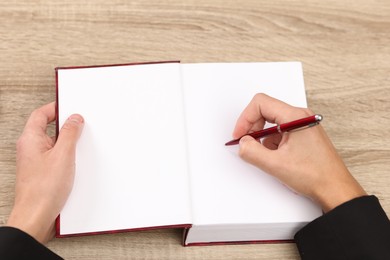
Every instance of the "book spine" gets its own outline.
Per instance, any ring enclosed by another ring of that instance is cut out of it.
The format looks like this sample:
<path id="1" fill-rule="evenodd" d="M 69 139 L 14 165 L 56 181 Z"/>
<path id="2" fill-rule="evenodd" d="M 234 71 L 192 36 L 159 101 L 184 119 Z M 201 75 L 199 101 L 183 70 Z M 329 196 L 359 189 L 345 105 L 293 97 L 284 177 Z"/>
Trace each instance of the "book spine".
<path id="1" fill-rule="evenodd" d="M 80 233 L 68 234 L 63 234 L 57 233 L 56 236 L 58 238 L 74 237 L 83 236 L 88 236 L 106 234 L 111 234 L 129 232 L 145 231 L 149 230 L 166 229 L 173 229 L 177 228 L 184 229 L 188 229 L 193 225 L 191 224 L 181 224 L 179 225 L 156 226 L 150 227 L 137 228 L 129 229 L 111 230 L 107 231 L 91 232 Z M 59 222 L 59 217 L 58 219 L 58 224 Z M 60 231 L 59 229 L 58 227 L 58 231 Z"/>

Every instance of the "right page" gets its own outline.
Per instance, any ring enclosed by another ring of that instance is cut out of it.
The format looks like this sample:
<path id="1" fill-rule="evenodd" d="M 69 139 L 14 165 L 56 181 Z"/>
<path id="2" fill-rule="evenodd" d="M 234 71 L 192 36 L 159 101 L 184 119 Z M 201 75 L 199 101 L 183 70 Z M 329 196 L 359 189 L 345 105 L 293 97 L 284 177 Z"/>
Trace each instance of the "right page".
<path id="1" fill-rule="evenodd" d="M 262 240 L 285 240 L 292 239 L 295 232 L 304 225 L 321 215 L 321 209 L 308 199 L 296 194 L 271 176 L 241 160 L 238 155 L 238 146 L 225 147 L 225 143 L 232 139 L 232 134 L 236 121 L 240 114 L 256 93 L 264 93 L 295 106 L 307 107 L 301 62 L 277 62 L 275 63 L 219 63 L 197 64 L 182 64 L 182 71 L 184 91 L 188 140 L 190 174 L 191 178 L 193 225 L 188 234 L 186 244 Z"/>

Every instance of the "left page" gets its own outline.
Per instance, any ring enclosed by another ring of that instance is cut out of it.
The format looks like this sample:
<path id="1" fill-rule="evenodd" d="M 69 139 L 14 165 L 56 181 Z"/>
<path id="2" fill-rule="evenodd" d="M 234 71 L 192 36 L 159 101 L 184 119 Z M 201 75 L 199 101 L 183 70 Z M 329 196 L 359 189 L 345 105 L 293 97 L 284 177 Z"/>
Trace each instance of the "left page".
<path id="1" fill-rule="evenodd" d="M 60 128 L 68 117 L 73 113 L 80 113 L 85 118 L 85 125 L 77 146 L 76 157 L 76 172 L 73 190 L 61 214 L 57 228 L 57 236 L 95 232 L 121 231 L 130 229 L 185 225 L 191 223 L 191 213 L 184 114 L 183 109 L 183 94 L 181 88 L 180 63 L 162 63 L 160 64 L 148 64 L 79 68 L 57 68 L 58 122 Z"/>

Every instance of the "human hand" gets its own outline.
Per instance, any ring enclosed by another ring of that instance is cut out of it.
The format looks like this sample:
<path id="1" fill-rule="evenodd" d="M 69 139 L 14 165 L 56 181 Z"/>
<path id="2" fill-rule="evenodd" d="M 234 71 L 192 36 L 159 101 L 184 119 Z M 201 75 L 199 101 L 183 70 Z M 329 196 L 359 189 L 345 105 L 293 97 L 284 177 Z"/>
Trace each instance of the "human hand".
<path id="1" fill-rule="evenodd" d="M 77 141 L 81 133 L 84 122 L 84 119 L 79 115 L 72 115 L 67 120 L 60 131 L 57 141 L 45 134 L 49 123 L 55 120 L 55 103 L 53 102 L 33 111 L 27 122 L 23 132 L 17 143 L 17 157 L 15 199 L 14 206 L 9 218 L 7 225 L 21 229 L 32 236 L 37 240 L 42 243 L 49 241 L 54 235 L 54 222 L 64 205 L 71 191 L 73 184 L 75 169 L 75 150 Z"/>
<path id="2" fill-rule="evenodd" d="M 365 191 L 353 177 L 348 170 L 322 127 L 318 125 L 308 129 L 276 135 L 266 138 L 261 143 L 249 136 L 241 138 L 239 154 L 245 160 L 277 178 L 295 191 L 311 198 L 321 205 L 322 209 L 326 212 L 341 204 L 354 198 L 366 195 Z M 309 109 L 297 108 L 263 94 L 257 94 L 242 113 L 237 121 L 233 134 L 233 138 L 238 138 L 248 133 L 263 129 L 266 122 L 279 124 L 314 115 Z"/>

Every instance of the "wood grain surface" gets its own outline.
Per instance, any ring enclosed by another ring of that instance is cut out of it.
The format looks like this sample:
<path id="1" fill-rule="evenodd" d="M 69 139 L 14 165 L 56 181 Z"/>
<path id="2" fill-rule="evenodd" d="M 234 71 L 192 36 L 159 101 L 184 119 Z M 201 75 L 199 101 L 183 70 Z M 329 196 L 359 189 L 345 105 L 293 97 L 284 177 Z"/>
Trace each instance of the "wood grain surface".
<path id="1" fill-rule="evenodd" d="M 23 128 L 27 117 L 34 108 L 54 100 L 55 96 L 54 67 L 62 66 L 122 63 L 138 61 L 178 60 L 184 62 L 221 62 L 288 61 L 295 60 L 303 62 L 308 102 L 311 109 L 324 115 L 323 125 L 352 173 L 362 184 L 368 193 L 378 196 L 386 212 L 390 214 L 390 31 L 390 0 L 299 0 L 236 0 L 149 1 L 101 0 L 88 1 L 68 0 L 57 1 L 41 0 L 1 0 L 0 6 L 0 225 L 5 225 L 13 203 L 15 175 L 15 143 Z M 294 243 L 198 247 L 183 248 L 180 244 L 181 231 L 176 230 L 142 232 L 61 239 L 55 239 L 47 245 L 66 259 L 299 259 Z"/>

